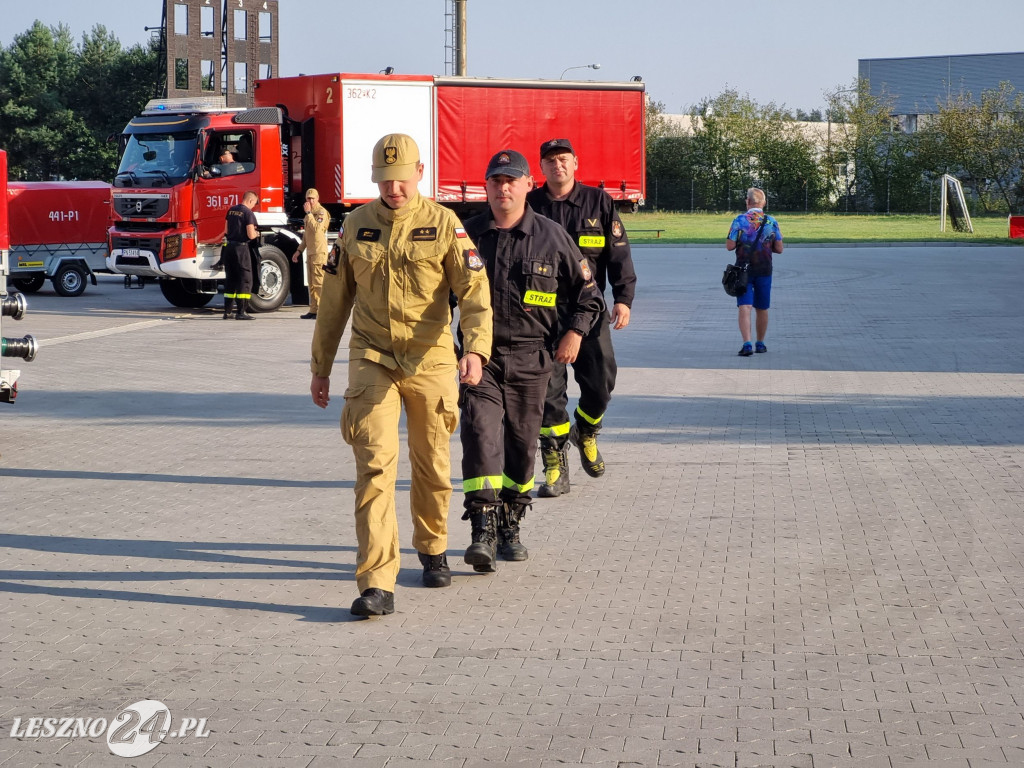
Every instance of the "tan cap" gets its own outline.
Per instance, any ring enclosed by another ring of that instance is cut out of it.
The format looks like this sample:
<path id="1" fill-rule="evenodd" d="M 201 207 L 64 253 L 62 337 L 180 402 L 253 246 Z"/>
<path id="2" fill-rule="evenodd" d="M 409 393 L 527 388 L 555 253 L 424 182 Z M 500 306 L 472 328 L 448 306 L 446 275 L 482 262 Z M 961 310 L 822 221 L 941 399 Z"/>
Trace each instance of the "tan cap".
<path id="1" fill-rule="evenodd" d="M 307 200 L 311 197 L 315 197 L 319 200 L 319 194 L 317 188 L 310 188 L 306 190 L 305 196 Z"/>
<path id="2" fill-rule="evenodd" d="M 416 143 L 410 136 L 403 134 L 388 134 L 378 141 L 373 150 L 372 181 L 376 183 L 386 181 L 405 181 L 411 179 L 416 175 L 420 162 L 419 150 Z"/>

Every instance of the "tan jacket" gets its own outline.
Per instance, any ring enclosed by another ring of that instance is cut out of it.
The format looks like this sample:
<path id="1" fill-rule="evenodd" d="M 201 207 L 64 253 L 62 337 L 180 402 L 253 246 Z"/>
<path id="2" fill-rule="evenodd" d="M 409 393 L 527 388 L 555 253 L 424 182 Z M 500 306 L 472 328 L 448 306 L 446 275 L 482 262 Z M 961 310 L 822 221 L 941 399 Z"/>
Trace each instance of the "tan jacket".
<path id="1" fill-rule="evenodd" d="M 311 371 L 315 375 L 329 377 L 341 338 L 351 315 L 350 358 L 369 360 L 411 375 L 442 363 L 454 363 L 454 345 L 451 330 L 450 290 L 458 298 L 464 353 L 475 352 L 487 362 L 492 348 L 492 318 L 489 286 L 484 265 L 454 213 L 431 200 L 418 195 L 397 212 L 387 207 L 379 198 L 356 209 L 347 217 L 341 238 L 337 274 L 325 274 L 312 345 Z"/>
<path id="2" fill-rule="evenodd" d="M 304 218 L 304 231 L 300 251 L 305 248 L 308 259 L 317 263 L 322 263 L 326 260 L 329 247 L 326 236 L 330 222 L 330 213 L 318 203 Z"/>

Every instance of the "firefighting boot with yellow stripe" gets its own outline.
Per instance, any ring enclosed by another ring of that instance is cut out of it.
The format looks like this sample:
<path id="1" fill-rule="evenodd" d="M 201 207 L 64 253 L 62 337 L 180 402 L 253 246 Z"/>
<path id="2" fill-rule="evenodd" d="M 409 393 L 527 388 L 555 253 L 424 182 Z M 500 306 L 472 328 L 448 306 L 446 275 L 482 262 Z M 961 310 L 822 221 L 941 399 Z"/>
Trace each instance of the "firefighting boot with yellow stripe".
<path id="1" fill-rule="evenodd" d="M 462 518 L 470 520 L 471 524 L 471 544 L 465 551 L 464 560 L 478 572 L 495 572 L 497 555 L 497 519 L 498 513 L 503 507 L 499 504 L 487 504 L 465 512 Z"/>
<path id="2" fill-rule="evenodd" d="M 242 298 L 236 298 L 236 311 L 235 320 L 253 320 L 254 318 L 252 315 L 248 314 L 248 299 Z"/>
<path id="3" fill-rule="evenodd" d="M 605 471 L 605 463 L 597 445 L 597 434 L 600 430 L 600 426 L 577 420 L 570 429 L 569 439 L 579 450 L 582 465 L 585 472 L 590 476 L 596 478 L 602 476 Z"/>
<path id="4" fill-rule="evenodd" d="M 528 502 L 504 502 L 498 518 L 498 543 L 497 550 L 502 559 L 509 561 L 523 561 L 528 559 L 528 551 L 526 547 L 520 540 L 520 520 L 525 516 L 527 508 L 532 505 Z"/>
<path id="5" fill-rule="evenodd" d="M 570 492 L 570 486 L 567 455 L 568 451 L 567 437 L 558 438 L 542 435 L 540 439 L 541 456 L 544 467 L 544 481 L 538 490 L 538 497 L 551 498 L 556 497 Z"/>

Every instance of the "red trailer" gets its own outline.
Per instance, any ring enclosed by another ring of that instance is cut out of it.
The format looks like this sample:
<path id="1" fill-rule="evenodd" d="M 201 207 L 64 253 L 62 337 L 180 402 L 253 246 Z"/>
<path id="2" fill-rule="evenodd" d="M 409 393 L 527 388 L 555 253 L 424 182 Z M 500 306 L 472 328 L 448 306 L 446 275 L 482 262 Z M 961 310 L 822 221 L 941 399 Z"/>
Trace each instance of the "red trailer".
<path id="1" fill-rule="evenodd" d="M 604 188 L 623 208 L 633 209 L 645 201 L 645 94 L 643 82 L 581 82 L 358 74 L 342 73 L 263 80 L 256 83 L 255 105 L 284 108 L 286 121 L 297 126 L 290 132 L 287 183 L 290 191 L 300 195 L 304 187 L 317 186 L 323 205 L 352 206 L 378 197 L 368 170 L 372 147 L 384 132 L 409 133 L 419 144 L 425 169 L 419 192 L 467 213 L 485 203 L 484 174 L 490 156 L 502 149 L 517 149 L 530 160 L 535 177 L 540 177 L 539 146 L 554 137 L 569 137 L 580 158 L 579 181 Z"/>
<path id="2" fill-rule="evenodd" d="M 111 184 L 95 181 L 70 182 L 9 182 L 6 198 L 8 204 L 11 247 L 11 282 L 26 293 L 40 289 L 47 278 L 52 280 L 55 291 L 61 296 L 78 296 L 85 290 L 87 279 L 96 284 L 94 271 L 106 271 L 107 237 L 110 216 Z"/>
<path id="3" fill-rule="evenodd" d="M 437 78 L 436 87 L 438 176 L 435 198 L 442 203 L 485 202 L 484 172 L 490 157 L 500 149 L 516 149 L 526 156 L 536 179 L 542 184 L 539 162 L 539 145 L 555 137 L 569 138 L 580 160 L 576 179 L 585 184 L 601 187 L 624 209 L 633 210 L 645 201 L 645 96 L 642 83 L 566 83 L 558 81 L 509 81 L 461 78 Z"/>

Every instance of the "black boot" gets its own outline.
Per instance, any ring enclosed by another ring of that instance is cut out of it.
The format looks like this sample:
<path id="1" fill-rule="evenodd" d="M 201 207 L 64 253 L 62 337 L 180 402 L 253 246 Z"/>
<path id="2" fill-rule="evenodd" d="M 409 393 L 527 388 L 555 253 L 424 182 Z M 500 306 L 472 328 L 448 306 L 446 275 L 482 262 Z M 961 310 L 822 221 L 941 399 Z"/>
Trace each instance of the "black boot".
<path id="1" fill-rule="evenodd" d="M 386 615 L 394 613 L 394 593 L 375 588 L 369 588 L 361 593 L 360 597 L 353 602 L 350 611 L 354 616 L 367 616 Z"/>
<path id="2" fill-rule="evenodd" d="M 428 555 L 418 551 L 419 560 L 424 568 L 422 580 L 425 587 L 432 588 L 447 587 L 451 585 L 451 572 L 446 559 L 446 552 L 438 555 Z"/>
<path id="3" fill-rule="evenodd" d="M 469 519 L 471 523 L 471 536 L 472 542 L 465 552 L 464 558 L 466 563 L 472 565 L 477 572 L 496 572 L 497 513 L 503 507 L 499 504 L 488 504 L 465 512 L 462 519 Z"/>
<path id="4" fill-rule="evenodd" d="M 523 561 L 528 559 L 528 549 L 520 542 L 520 520 L 525 516 L 527 508 L 532 505 L 528 502 L 505 502 L 499 515 L 497 534 L 498 534 L 498 552 L 505 561 Z"/>
<path id="5" fill-rule="evenodd" d="M 240 299 L 242 298 L 236 300 L 237 304 L 237 309 L 235 317 L 236 320 L 252 320 L 255 318 L 247 312 L 248 306 L 248 299 Z"/>
<path id="6" fill-rule="evenodd" d="M 544 482 L 538 490 L 538 496 L 547 498 L 560 496 L 569 492 L 570 486 L 567 456 L 568 452 L 567 437 L 558 438 L 546 436 L 540 436 L 540 442 L 541 454 L 545 473 Z"/>
<path id="7" fill-rule="evenodd" d="M 605 463 L 597 445 L 597 435 L 600 429 L 600 425 L 594 425 L 584 422 L 576 421 L 570 429 L 569 440 L 578 447 L 583 468 L 588 475 L 596 478 L 602 476 L 605 471 Z"/>
<path id="8" fill-rule="evenodd" d="M 226 320 L 231 318 L 234 301 L 232 298 L 225 298 L 223 318 Z"/>

